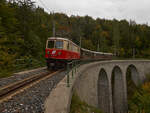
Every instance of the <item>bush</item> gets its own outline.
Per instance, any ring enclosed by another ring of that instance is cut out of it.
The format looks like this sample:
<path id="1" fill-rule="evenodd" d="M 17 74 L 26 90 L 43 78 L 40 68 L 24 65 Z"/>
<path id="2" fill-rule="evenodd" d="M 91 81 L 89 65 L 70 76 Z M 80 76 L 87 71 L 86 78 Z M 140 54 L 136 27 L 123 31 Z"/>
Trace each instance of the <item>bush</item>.
<path id="1" fill-rule="evenodd" d="M 80 100 L 81 99 L 77 96 L 78 95 L 74 93 L 72 97 L 72 100 L 70 109 L 70 113 L 102 113 L 101 110 L 100 110 L 97 108 L 90 106 L 86 103 Z"/>
<path id="2" fill-rule="evenodd" d="M 129 102 L 129 112 L 132 113 L 150 113 L 150 81 L 149 76 L 148 74 L 148 79 L 142 86 L 138 88 L 136 92 L 135 92 L 133 96 Z"/>

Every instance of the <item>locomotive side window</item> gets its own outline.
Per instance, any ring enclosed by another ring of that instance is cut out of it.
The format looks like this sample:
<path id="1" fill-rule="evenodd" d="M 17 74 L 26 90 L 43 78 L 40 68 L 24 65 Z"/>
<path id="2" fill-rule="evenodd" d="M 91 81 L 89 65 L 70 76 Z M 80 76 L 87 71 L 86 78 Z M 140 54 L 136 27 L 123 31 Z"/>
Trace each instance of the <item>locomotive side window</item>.
<path id="1" fill-rule="evenodd" d="M 80 48 L 78 46 L 78 53 L 80 53 Z"/>
<path id="2" fill-rule="evenodd" d="M 48 48 L 54 48 L 54 41 L 48 41 L 47 49 Z"/>
<path id="3" fill-rule="evenodd" d="M 73 48 L 72 47 L 72 43 L 70 41 L 69 45 L 69 49 L 71 52 Z"/>
<path id="4" fill-rule="evenodd" d="M 72 46 L 72 51 L 74 52 L 75 49 L 73 43 Z"/>
<path id="5" fill-rule="evenodd" d="M 77 49 L 76 45 L 75 47 L 74 45 L 74 52 L 78 52 Z"/>
<path id="6" fill-rule="evenodd" d="M 56 40 L 55 44 L 55 48 L 59 49 L 63 49 L 63 41 Z"/>
<path id="7" fill-rule="evenodd" d="M 69 41 L 67 45 L 67 50 L 69 50 Z"/>
<path id="8" fill-rule="evenodd" d="M 63 46 L 64 50 L 69 50 L 69 45 L 68 41 L 64 41 L 64 48 Z"/>

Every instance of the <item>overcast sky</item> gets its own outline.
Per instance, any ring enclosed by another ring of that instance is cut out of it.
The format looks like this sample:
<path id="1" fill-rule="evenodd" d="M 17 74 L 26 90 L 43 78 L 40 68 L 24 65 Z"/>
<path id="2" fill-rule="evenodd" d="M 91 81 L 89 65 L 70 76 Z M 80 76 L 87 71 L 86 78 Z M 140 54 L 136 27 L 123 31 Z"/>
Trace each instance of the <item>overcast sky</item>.
<path id="1" fill-rule="evenodd" d="M 138 23 L 142 24 L 143 23 L 148 23 L 150 26 L 150 0 L 39 0 L 35 0 L 39 6 L 43 7 L 47 7 L 50 11 L 58 12 L 62 12 L 70 16 L 71 15 L 78 15 L 83 16 L 88 15 L 93 17 L 94 18 L 100 17 L 99 18 L 111 19 L 115 18 L 119 20 L 124 19 L 130 20 L 130 19 L 134 20 Z M 45 6 L 40 2 L 41 1 L 45 4 Z M 47 11 L 48 11 L 46 8 L 44 9 Z"/>

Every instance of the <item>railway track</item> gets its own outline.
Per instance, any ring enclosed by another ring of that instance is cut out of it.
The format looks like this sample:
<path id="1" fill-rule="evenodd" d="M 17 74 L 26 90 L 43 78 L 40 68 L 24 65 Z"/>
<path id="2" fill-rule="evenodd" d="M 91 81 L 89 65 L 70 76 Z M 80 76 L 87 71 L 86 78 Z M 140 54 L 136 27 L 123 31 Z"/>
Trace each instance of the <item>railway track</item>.
<path id="1" fill-rule="evenodd" d="M 62 70 L 47 72 L 49 71 L 39 73 L 24 79 L 11 84 L 3 87 L 1 88 L 0 89 L 0 103 L 1 103 L 8 100 L 15 95 L 34 85 L 41 81 L 46 79 L 58 73 L 63 71 L 65 69 L 60 69 Z"/>

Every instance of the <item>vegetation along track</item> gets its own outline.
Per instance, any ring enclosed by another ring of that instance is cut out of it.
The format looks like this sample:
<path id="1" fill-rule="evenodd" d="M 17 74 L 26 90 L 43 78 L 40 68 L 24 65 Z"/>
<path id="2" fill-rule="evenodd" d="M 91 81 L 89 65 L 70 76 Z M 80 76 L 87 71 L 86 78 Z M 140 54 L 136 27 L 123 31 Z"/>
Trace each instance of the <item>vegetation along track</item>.
<path id="1" fill-rule="evenodd" d="M 63 71 L 65 69 L 60 69 L 62 70 L 54 71 L 50 71 L 42 72 L 38 74 L 34 75 L 19 81 L 3 87 L 1 88 L 0 89 L 0 102 L 1 104 L 4 100 L 5 101 L 9 100 L 12 96 L 17 94 L 18 93 L 31 86 L 39 82 L 40 81 L 50 77 L 53 76 L 53 75 Z"/>

